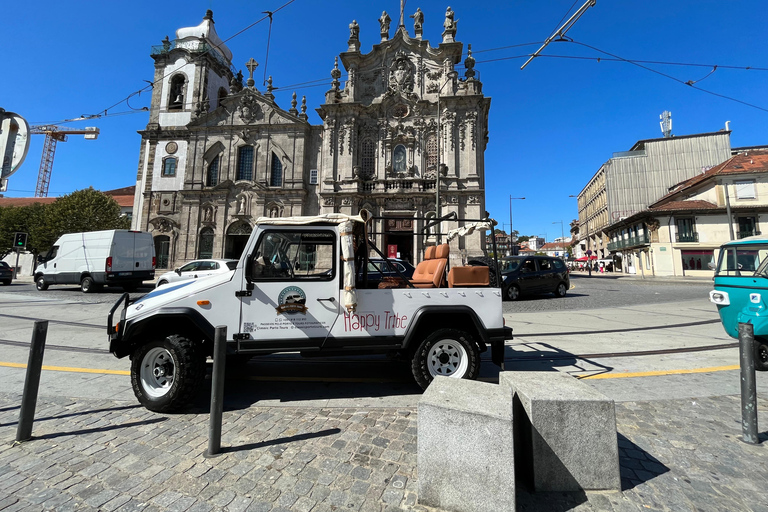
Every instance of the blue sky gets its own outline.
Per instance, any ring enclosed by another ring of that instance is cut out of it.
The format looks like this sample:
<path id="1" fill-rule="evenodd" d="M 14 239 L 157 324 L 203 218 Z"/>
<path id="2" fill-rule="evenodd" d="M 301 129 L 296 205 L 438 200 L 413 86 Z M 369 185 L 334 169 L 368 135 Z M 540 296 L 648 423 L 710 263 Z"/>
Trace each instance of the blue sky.
<path id="1" fill-rule="evenodd" d="M 561 219 L 567 235 L 569 222 L 577 216 L 575 196 L 612 152 L 628 150 L 637 140 L 660 137 L 659 116 L 664 110 L 672 111 L 674 135 L 718 131 L 730 120 L 733 147 L 768 144 L 768 70 L 727 69 L 723 66 L 768 68 L 768 2 L 761 0 L 598 1 L 567 34 L 576 42 L 554 42 L 523 71 L 524 55 L 534 52 L 568 12 L 574 12 L 584 1 L 556 0 L 490 2 L 409 0 L 405 8 L 406 16 L 420 7 L 425 15 L 424 38 L 438 45 L 447 4 L 457 13 L 459 42 L 471 43 L 484 93 L 492 98 L 486 166 L 486 198 L 488 211 L 501 223 L 509 224 L 509 196 L 527 198 L 513 202 L 513 226 L 522 233 L 559 237 Z M 225 40 L 261 18 L 264 10 L 276 10 L 288 0 L 187 0 L 183 2 L 100 2 L 39 0 L 33 3 L 11 2 L 3 6 L 3 78 L 0 82 L 0 107 L 24 116 L 32 124 L 50 123 L 101 112 L 147 84 L 154 72 L 150 51 L 167 34 L 173 40 L 176 28 L 198 25 L 207 9 L 213 9 L 218 34 Z M 399 1 L 295 1 L 274 15 L 267 73 L 273 76 L 278 104 L 288 110 L 292 91 L 307 96 L 311 123 L 320 124 L 316 109 L 330 85 L 334 56 L 346 50 L 349 22 L 358 20 L 363 53 L 378 42 L 378 17 L 386 9 L 397 25 Z M 140 138 L 136 131 L 146 127 L 147 112 L 121 114 L 150 105 L 148 91 L 108 110 L 109 116 L 66 124 L 72 127 L 98 126 L 102 134 L 95 142 L 76 135 L 58 146 L 49 193 L 53 197 L 91 186 L 102 191 L 132 185 L 137 173 Z M 238 69 L 252 56 L 261 64 L 255 74 L 258 87 L 263 77 L 269 24 L 265 20 L 227 42 Z M 44 136 L 34 135 L 25 164 L 11 177 L 6 198 L 34 195 Z M 684 82 L 701 80 L 695 86 L 760 107 L 752 107 L 706 93 L 626 62 L 605 61 L 607 55 L 585 45 L 628 59 L 720 66 L 713 74 L 710 67 L 642 64 Z M 319 86 L 289 87 L 293 84 L 325 79 Z M 406 17 L 406 26 L 412 31 L 412 20 Z"/>

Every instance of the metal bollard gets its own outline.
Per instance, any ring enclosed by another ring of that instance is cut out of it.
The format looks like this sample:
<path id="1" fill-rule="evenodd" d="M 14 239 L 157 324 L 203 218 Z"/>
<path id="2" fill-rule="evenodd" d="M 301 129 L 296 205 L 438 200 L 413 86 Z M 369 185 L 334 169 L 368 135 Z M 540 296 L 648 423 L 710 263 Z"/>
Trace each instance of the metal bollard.
<path id="1" fill-rule="evenodd" d="M 223 407 L 223 394 L 225 373 L 227 328 L 226 326 L 217 326 L 215 330 L 213 363 L 212 384 L 209 427 L 209 435 L 208 448 L 204 454 L 204 458 L 220 456 Z"/>
<path id="2" fill-rule="evenodd" d="M 48 326 L 48 320 L 35 320 L 26 374 L 16 438 L 16 443 L 30 440 L 33 426 L 36 404 L 38 393 Z"/>
<path id="3" fill-rule="evenodd" d="M 750 444 L 759 444 L 758 433 L 757 402 L 756 389 L 754 329 L 751 323 L 738 323 L 741 378 L 741 394 L 743 442 Z"/>

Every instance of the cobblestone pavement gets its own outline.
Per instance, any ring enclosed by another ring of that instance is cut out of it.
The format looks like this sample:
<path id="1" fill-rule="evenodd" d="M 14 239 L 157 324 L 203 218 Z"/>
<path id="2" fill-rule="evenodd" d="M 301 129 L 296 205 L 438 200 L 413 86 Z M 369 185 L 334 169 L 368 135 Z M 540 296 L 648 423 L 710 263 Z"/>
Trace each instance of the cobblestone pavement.
<path id="1" fill-rule="evenodd" d="M 19 395 L 0 394 L 0 511 L 76 510 L 81 511 L 309 511 L 430 510 L 416 504 L 416 464 L 417 416 L 414 408 L 380 409 L 257 407 L 225 411 L 222 443 L 224 454 L 213 459 L 201 456 L 207 446 L 208 415 L 206 410 L 174 415 L 154 414 L 133 403 L 83 399 L 45 398 L 38 402 L 33 440 L 13 447 L 20 404 Z M 763 446 L 752 446 L 740 442 L 740 400 L 736 395 L 696 400 L 625 402 L 616 404 L 623 488 L 621 492 L 562 493 L 534 494 L 518 490 L 518 510 L 627 510 L 768 511 L 765 488 L 768 481 L 768 436 L 762 433 Z M 768 425 L 768 399 L 760 397 L 761 425 Z"/>

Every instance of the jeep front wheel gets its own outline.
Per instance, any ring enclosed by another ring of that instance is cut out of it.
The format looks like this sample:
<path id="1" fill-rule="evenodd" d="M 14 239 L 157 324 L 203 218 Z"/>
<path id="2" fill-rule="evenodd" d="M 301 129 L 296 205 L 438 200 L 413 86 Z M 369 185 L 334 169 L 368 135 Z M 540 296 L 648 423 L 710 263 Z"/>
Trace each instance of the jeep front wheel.
<path id="1" fill-rule="evenodd" d="M 196 395 L 205 377 L 205 358 L 201 350 L 188 339 L 178 335 L 171 335 L 164 339 L 151 342 L 137 349 L 132 358 L 131 371 L 131 380 L 134 393 L 141 404 L 151 411 L 160 412 L 169 412 L 177 410 L 188 404 Z"/>
<path id="2" fill-rule="evenodd" d="M 443 376 L 453 378 L 475 379 L 479 375 L 480 357 L 478 347 L 469 333 L 455 329 L 439 329 L 424 340 L 414 354 L 412 361 L 412 372 L 417 383 L 422 389 L 426 389 L 436 376 Z"/>

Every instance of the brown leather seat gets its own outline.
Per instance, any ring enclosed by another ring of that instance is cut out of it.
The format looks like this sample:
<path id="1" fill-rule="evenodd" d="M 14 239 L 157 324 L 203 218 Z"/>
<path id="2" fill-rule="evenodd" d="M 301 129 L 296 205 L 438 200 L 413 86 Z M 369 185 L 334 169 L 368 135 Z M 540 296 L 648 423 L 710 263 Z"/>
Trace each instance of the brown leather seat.
<path id="1" fill-rule="evenodd" d="M 432 246 L 425 249 L 425 258 L 416 268 L 412 277 L 411 282 L 416 288 L 429 288 L 440 287 L 443 281 L 449 253 L 449 244 L 443 244 L 436 247 Z"/>
<path id="2" fill-rule="evenodd" d="M 486 287 L 490 285 L 489 267 L 485 266 L 463 266 L 459 267 L 452 267 L 449 272 L 447 278 L 449 288 L 458 287 Z"/>

